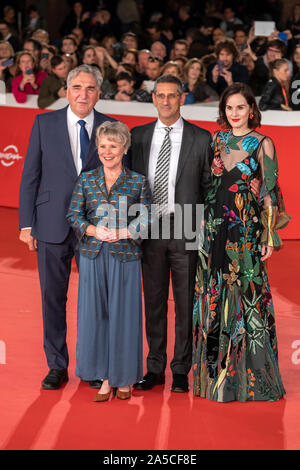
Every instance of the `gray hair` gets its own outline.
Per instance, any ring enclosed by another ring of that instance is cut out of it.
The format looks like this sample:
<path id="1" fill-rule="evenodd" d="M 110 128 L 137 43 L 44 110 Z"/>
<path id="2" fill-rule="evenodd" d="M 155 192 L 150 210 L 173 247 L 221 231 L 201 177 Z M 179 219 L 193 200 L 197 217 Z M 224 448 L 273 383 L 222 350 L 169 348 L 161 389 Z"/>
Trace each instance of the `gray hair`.
<path id="1" fill-rule="evenodd" d="M 68 75 L 67 80 L 67 87 L 69 87 L 72 80 L 76 77 L 81 73 L 83 73 L 90 74 L 94 76 L 96 80 L 97 86 L 100 90 L 103 82 L 103 78 L 101 73 L 99 69 L 97 67 L 85 64 L 83 64 L 71 70 Z"/>
<path id="2" fill-rule="evenodd" d="M 167 52 L 167 48 L 166 48 L 165 44 L 160 41 L 156 41 L 152 43 L 151 50 L 152 51 L 153 46 L 156 44 L 161 44 L 159 45 L 163 46 L 165 52 Z"/>
<path id="3" fill-rule="evenodd" d="M 182 96 L 184 89 L 183 91 L 183 86 L 181 80 L 178 78 L 170 74 L 165 74 L 167 75 L 161 75 L 155 82 L 153 92 L 155 95 L 157 90 L 157 85 L 160 83 L 173 83 L 177 85 L 177 90 L 180 96 L 181 94 Z"/>
<path id="4" fill-rule="evenodd" d="M 120 121 L 106 121 L 97 128 L 96 133 L 96 145 L 98 148 L 99 139 L 104 136 L 123 145 L 124 149 L 128 149 L 130 145 L 131 141 L 131 136 L 127 125 Z"/>

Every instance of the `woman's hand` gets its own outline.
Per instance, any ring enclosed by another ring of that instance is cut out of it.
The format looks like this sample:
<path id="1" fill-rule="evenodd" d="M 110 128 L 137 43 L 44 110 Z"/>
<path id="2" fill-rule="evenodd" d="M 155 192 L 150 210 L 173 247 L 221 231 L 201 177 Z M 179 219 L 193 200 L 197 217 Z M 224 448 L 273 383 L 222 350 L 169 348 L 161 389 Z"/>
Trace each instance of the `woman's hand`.
<path id="1" fill-rule="evenodd" d="M 35 82 L 35 76 L 34 74 L 30 74 L 26 77 L 28 77 L 27 82 L 28 83 L 30 83 L 31 84 L 34 89 L 36 85 L 37 88 L 37 86 Z"/>
<path id="2" fill-rule="evenodd" d="M 254 178 L 251 182 L 250 185 L 252 193 L 254 194 L 256 198 L 258 198 L 260 191 L 261 185 L 261 181 L 258 179 Z"/>
<path id="3" fill-rule="evenodd" d="M 33 74 L 23 74 L 23 78 L 20 84 L 20 89 L 23 90 L 24 90 L 24 88 L 27 83 L 31 84 L 31 86 L 35 89 L 37 89 L 38 85 L 35 82 L 35 75 Z"/>
<path id="4" fill-rule="evenodd" d="M 23 77 L 21 82 L 19 86 L 19 87 L 23 92 L 24 90 L 24 88 L 27 83 L 30 83 L 30 75 L 24 74 L 23 73 Z"/>
<path id="5" fill-rule="evenodd" d="M 111 243 L 124 239 L 128 239 L 133 237 L 131 235 L 127 228 L 123 228 L 121 229 L 111 229 L 110 232 L 111 232 L 109 236 L 105 241 Z"/>
<path id="6" fill-rule="evenodd" d="M 1 60 L 0 61 L 0 72 L 2 72 L 5 68 L 6 70 L 7 66 L 3 66 L 2 63 L 6 61 L 8 59 L 3 59 Z"/>
<path id="7" fill-rule="evenodd" d="M 110 240 L 112 236 L 112 230 L 104 226 L 100 225 L 96 226 L 98 227 L 95 227 L 94 235 L 91 236 L 93 236 L 99 240 L 102 241 L 110 241 Z"/>
<path id="8" fill-rule="evenodd" d="M 270 246 L 263 245 L 262 248 L 261 252 L 262 256 L 261 261 L 265 261 L 266 259 L 270 258 L 273 252 L 273 248 L 274 247 Z"/>

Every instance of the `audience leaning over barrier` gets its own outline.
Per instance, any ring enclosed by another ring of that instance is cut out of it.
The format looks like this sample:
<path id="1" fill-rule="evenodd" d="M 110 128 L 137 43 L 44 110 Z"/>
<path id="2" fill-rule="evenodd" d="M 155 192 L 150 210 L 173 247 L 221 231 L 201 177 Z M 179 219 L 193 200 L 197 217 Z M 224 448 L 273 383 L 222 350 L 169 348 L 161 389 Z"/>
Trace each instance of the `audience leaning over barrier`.
<path id="1" fill-rule="evenodd" d="M 15 54 L 13 48 L 9 42 L 2 40 L 0 43 L 0 80 L 4 81 L 6 90 L 6 92 L 11 92 L 12 81 L 15 75 L 16 68 L 15 63 Z"/>
<path id="2" fill-rule="evenodd" d="M 218 96 L 217 92 L 208 85 L 205 81 L 203 75 L 203 70 L 201 60 L 196 58 L 191 58 L 187 63 L 184 68 L 185 91 L 187 92 L 185 104 L 190 104 L 198 102 L 218 101 Z"/>
<path id="3" fill-rule="evenodd" d="M 270 64 L 272 76 L 266 85 L 264 89 L 260 100 L 259 105 L 260 110 L 264 111 L 269 110 L 281 110 L 290 111 L 292 110 L 291 105 L 290 92 L 289 88 L 290 84 L 290 73 L 288 64 L 285 59 L 277 59 Z"/>
<path id="4" fill-rule="evenodd" d="M 38 95 L 40 90 L 41 85 L 43 81 L 47 76 L 47 73 L 43 71 L 38 71 L 37 69 L 35 60 L 31 53 L 25 51 L 21 51 L 21 52 L 17 54 L 16 67 L 16 77 L 12 81 L 12 92 L 15 98 L 18 103 L 25 103 L 28 95 Z"/>
<path id="5" fill-rule="evenodd" d="M 62 57 L 60 56 L 54 56 L 51 60 L 51 74 L 43 80 L 40 90 L 38 98 L 38 104 L 39 108 L 45 108 L 49 106 L 59 99 L 66 97 L 66 81 L 68 73 L 68 69 Z"/>

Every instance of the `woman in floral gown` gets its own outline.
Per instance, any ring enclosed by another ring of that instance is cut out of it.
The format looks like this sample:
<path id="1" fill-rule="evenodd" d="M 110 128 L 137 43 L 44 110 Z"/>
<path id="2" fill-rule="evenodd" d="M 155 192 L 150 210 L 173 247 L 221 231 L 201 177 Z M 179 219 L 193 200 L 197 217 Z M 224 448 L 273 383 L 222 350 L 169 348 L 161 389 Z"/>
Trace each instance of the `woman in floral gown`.
<path id="1" fill-rule="evenodd" d="M 290 218 L 285 212 L 281 193 L 277 183 L 278 173 L 276 153 L 272 140 L 254 130 L 260 123 L 261 116 L 250 88 L 246 84 L 235 83 L 225 90 L 220 100 L 218 124 L 230 130 L 217 132 L 213 137 L 214 155 L 212 166 L 212 185 L 206 199 L 205 209 L 206 219 L 204 243 L 200 250 L 195 290 L 193 336 L 194 395 L 221 402 L 256 400 L 274 401 L 281 398 L 285 393 L 279 370 L 276 332 L 273 305 L 265 261 L 271 256 L 273 249 L 280 248 L 281 242 L 276 230 L 287 225 Z M 255 178 L 259 178 L 262 183 L 258 201 L 251 191 L 250 183 Z"/>

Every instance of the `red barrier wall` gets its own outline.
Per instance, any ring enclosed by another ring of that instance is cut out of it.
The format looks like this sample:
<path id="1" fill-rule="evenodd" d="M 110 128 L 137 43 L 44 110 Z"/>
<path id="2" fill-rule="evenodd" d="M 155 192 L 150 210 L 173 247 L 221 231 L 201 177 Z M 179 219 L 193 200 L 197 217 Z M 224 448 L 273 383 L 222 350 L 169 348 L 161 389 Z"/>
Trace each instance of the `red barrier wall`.
<path id="1" fill-rule="evenodd" d="M 37 109 L 10 107 L 1 108 L 0 145 L 0 206 L 18 207 L 18 198 L 20 181 L 30 133 L 36 114 L 44 111 Z M 275 143 L 279 164 L 279 179 L 284 197 L 287 212 L 293 217 L 288 227 L 281 231 L 282 237 L 286 239 L 300 239 L 300 214 L 297 206 L 298 202 L 298 180 L 300 173 L 300 154 L 298 140 L 300 127 L 284 127 L 264 125 L 258 131 L 271 137 Z M 156 119 L 152 117 L 113 115 L 112 116 L 126 123 L 129 128 L 147 123 Z M 218 127 L 216 123 L 204 121 L 191 121 L 213 133 Z"/>

